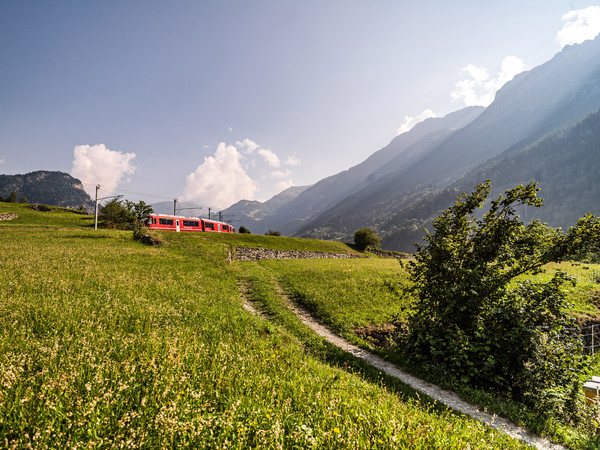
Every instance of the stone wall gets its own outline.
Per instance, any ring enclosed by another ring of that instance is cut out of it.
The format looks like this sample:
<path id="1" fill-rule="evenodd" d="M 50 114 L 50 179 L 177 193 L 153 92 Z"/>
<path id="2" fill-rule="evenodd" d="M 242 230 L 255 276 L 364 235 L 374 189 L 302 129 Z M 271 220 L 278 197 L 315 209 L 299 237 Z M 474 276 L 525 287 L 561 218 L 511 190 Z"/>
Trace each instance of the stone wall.
<path id="1" fill-rule="evenodd" d="M 363 256 L 358 254 L 346 253 L 315 252 L 309 251 L 280 250 L 259 248 L 240 247 L 236 247 L 231 259 L 242 261 L 251 261 L 269 259 L 337 259 L 358 258 Z"/>
<path id="2" fill-rule="evenodd" d="M 7 220 L 11 220 L 16 219 L 19 217 L 18 214 L 14 213 L 0 213 L 0 221 Z"/>

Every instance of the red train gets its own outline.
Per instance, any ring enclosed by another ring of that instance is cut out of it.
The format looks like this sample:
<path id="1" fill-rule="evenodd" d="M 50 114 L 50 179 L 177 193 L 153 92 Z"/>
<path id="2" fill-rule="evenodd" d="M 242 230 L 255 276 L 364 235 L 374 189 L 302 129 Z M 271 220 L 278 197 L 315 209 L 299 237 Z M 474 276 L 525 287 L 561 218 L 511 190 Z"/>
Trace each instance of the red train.
<path id="1" fill-rule="evenodd" d="M 162 230 L 200 232 L 217 232 L 234 233 L 236 232 L 235 228 L 228 224 L 222 222 L 211 220 L 195 218 L 157 214 L 152 214 L 145 220 L 145 224 L 151 229 Z"/>

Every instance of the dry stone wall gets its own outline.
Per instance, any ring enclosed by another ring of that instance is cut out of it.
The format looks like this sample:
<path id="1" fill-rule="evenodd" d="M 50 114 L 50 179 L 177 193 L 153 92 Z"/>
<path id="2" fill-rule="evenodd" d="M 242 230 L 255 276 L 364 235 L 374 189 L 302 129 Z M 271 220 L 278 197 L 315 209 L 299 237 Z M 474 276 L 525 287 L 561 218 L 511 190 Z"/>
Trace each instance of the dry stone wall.
<path id="1" fill-rule="evenodd" d="M 0 213 L 0 221 L 7 220 L 11 220 L 16 219 L 19 217 L 18 214 L 14 213 Z"/>
<path id="2" fill-rule="evenodd" d="M 358 258 L 363 257 L 362 255 L 347 253 L 337 253 L 321 252 L 303 251 L 283 250 L 243 247 L 236 247 L 231 259 L 242 261 L 252 261 L 268 259 L 339 259 Z"/>

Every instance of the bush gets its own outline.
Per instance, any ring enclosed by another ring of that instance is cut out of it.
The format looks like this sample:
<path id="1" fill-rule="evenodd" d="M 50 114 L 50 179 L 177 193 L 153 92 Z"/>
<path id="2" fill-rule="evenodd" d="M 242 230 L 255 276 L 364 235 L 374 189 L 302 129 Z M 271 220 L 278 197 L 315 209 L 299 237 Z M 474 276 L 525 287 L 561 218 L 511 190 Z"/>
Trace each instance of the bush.
<path id="1" fill-rule="evenodd" d="M 244 234 L 251 234 L 251 231 L 244 226 L 242 224 L 239 229 L 239 233 Z"/>
<path id="2" fill-rule="evenodd" d="M 414 309 L 408 320 L 409 330 L 404 342 L 408 356 L 425 368 L 449 375 L 461 382 L 502 392 L 538 410 L 573 416 L 572 392 L 585 365 L 580 344 L 568 329 L 576 326 L 567 315 L 567 306 L 560 286 L 569 279 L 560 272 L 548 283 L 521 283 L 515 290 L 509 291 L 509 283 L 516 276 L 537 271 L 547 262 L 556 261 L 581 250 L 600 235 L 600 222 L 594 216 L 587 216 L 565 234 L 534 221 L 527 225 L 521 223 L 515 213 L 515 206 L 524 205 L 539 207 L 543 203 L 537 197 L 536 182 L 507 191 L 491 204 L 488 212 L 478 221 L 473 215 L 474 211 L 483 206 L 492 186 L 489 181 L 478 186 L 471 195 L 463 194 L 433 222 L 434 234 L 426 234 L 425 245 L 417 247 L 416 258 L 409 266 L 417 297 Z"/>
<path id="3" fill-rule="evenodd" d="M 381 240 L 375 233 L 372 229 L 368 228 L 363 228 L 358 230 L 354 234 L 354 242 L 356 246 L 360 251 L 365 251 L 369 246 L 375 247 L 379 247 Z"/>

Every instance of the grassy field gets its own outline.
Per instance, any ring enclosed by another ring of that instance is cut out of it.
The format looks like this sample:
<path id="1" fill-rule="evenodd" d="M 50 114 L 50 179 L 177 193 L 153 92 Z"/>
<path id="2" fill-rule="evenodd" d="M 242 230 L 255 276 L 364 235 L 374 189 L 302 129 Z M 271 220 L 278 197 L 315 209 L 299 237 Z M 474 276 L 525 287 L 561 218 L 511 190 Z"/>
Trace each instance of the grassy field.
<path id="1" fill-rule="evenodd" d="M 93 219 L 64 212 L 41 213 L 29 211 L 25 206 L 0 203 L 0 212 L 17 212 L 21 218 L 0 225 L 0 446 L 46 448 L 178 447 L 235 448 L 520 448 L 524 446 L 484 426 L 430 402 L 330 346 L 288 315 L 267 320 L 248 313 L 241 304 L 238 284 L 259 282 L 264 270 L 259 264 L 226 264 L 227 249 L 233 245 L 291 245 L 281 238 L 164 233 L 169 245 L 157 249 L 132 241 L 131 232 L 93 230 Z M 255 291 L 266 301 L 279 301 L 270 284 L 255 284 Z M 324 248 L 340 245 L 306 242 L 304 246 Z"/>

